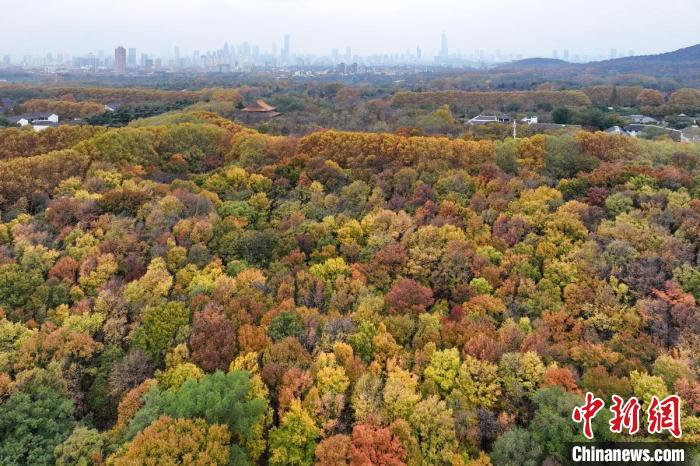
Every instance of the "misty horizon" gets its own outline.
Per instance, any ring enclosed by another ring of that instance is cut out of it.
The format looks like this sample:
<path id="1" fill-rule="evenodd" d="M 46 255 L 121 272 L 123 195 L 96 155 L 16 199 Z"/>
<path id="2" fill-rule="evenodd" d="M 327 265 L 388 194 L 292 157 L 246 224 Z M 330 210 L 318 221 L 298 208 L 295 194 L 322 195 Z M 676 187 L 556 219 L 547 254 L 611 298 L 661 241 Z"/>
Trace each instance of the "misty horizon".
<path id="1" fill-rule="evenodd" d="M 619 56 L 663 53 L 700 43 L 694 30 L 700 16 L 700 7 L 691 0 L 670 0 L 664 3 L 664 11 L 660 13 L 658 3 L 644 0 L 631 5 L 610 4 L 601 0 L 594 0 L 583 5 L 543 0 L 536 5 L 506 0 L 495 5 L 480 4 L 470 5 L 452 0 L 439 0 L 426 7 L 416 0 L 387 0 L 380 3 L 363 0 L 327 4 L 317 0 L 264 0 L 257 2 L 230 0 L 205 0 L 195 5 L 154 0 L 145 5 L 134 0 L 93 2 L 82 0 L 67 0 L 62 2 L 44 4 L 40 10 L 26 4 L 16 4 L 0 18 L 0 54 L 18 57 L 60 53 L 78 55 L 101 51 L 110 56 L 118 45 L 157 56 L 172 57 L 177 46 L 182 56 L 219 49 L 225 43 L 258 45 L 261 53 L 280 52 L 285 34 L 291 35 L 291 54 L 327 56 L 334 47 L 342 54 L 350 47 L 353 55 L 400 54 L 420 47 L 426 59 L 440 54 L 442 32 L 447 35 L 450 54 L 470 55 L 477 49 L 493 53 L 499 49 L 504 55 L 527 57 L 552 57 L 555 51 L 596 58 L 609 58 L 614 49 Z M 44 37 L 43 41 L 17 39 L 23 37 Z M 663 25 L 658 22 L 658 14 L 665 14 Z"/>

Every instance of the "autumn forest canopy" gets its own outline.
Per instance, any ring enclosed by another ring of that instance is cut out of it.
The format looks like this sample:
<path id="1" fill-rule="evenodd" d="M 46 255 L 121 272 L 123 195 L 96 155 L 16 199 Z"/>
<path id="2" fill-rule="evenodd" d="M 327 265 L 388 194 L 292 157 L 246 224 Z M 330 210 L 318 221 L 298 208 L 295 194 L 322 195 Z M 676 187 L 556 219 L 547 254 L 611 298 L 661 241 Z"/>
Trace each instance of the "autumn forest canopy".
<path id="1" fill-rule="evenodd" d="M 517 104 L 522 109 L 583 108 L 623 101 L 670 113 L 684 105 L 700 107 L 697 90 L 665 95 L 652 90 L 605 87 L 576 90 L 533 90 L 503 95 L 456 90 L 383 94 L 381 89 L 337 88 L 330 97 L 317 95 L 318 115 L 331 117 L 331 103 L 345 116 L 321 131 L 303 113 L 251 126 L 232 121 L 237 107 L 257 91 L 213 88 L 196 91 L 83 88 L 36 90 L 17 85 L 11 91 L 26 111 L 56 111 L 85 119 L 105 114 L 98 104 L 114 98 L 142 109 L 116 125 L 64 125 L 38 132 L 17 128 L 0 129 L 0 465 L 126 465 L 151 464 L 340 466 L 531 465 L 562 463 L 568 457 L 567 442 L 584 440 L 570 413 L 588 390 L 609 402 L 612 395 L 637 396 L 646 409 L 652 396 L 681 395 L 684 442 L 700 441 L 700 145 L 580 130 L 515 138 L 492 134 L 462 134 L 455 117 L 461 109 Z M 608 429 L 609 412 L 601 412 L 594 421 L 595 440 L 630 440 Z M 147 105 L 167 105 L 166 112 L 151 117 Z M 289 94 L 281 107 L 295 108 L 300 99 Z M 634 438 L 669 439 L 640 433 Z M 288 123 L 304 130 L 281 131 Z"/>

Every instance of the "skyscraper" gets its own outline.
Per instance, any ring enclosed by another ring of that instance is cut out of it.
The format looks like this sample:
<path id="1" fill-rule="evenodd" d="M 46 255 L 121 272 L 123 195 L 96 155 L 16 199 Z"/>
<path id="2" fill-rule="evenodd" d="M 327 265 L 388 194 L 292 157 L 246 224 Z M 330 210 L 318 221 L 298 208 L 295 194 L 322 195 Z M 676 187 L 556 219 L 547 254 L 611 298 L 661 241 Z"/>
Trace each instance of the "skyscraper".
<path id="1" fill-rule="evenodd" d="M 286 61 L 287 60 L 289 59 L 291 51 L 290 48 L 290 35 L 288 34 L 284 36 L 284 45 L 282 51 L 282 59 Z"/>
<path id="2" fill-rule="evenodd" d="M 122 74 L 126 72 L 126 48 L 120 46 L 115 49 L 115 68 L 118 74 Z"/>
<path id="3" fill-rule="evenodd" d="M 441 46 L 440 57 L 445 60 L 448 58 L 449 54 L 447 37 L 445 32 L 442 33 L 441 42 Z"/>
<path id="4" fill-rule="evenodd" d="M 128 59 L 127 64 L 130 66 L 135 67 L 137 64 L 137 53 L 136 48 L 129 48 L 128 51 Z"/>

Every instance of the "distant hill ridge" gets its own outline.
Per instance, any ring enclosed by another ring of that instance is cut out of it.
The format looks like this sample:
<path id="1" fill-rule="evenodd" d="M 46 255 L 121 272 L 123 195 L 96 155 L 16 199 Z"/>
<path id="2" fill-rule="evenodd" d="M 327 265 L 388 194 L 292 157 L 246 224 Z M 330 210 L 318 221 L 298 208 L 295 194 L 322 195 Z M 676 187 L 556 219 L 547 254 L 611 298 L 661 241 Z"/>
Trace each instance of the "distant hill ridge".
<path id="1" fill-rule="evenodd" d="M 506 65 L 501 66 L 507 66 L 511 65 L 527 67 L 540 67 L 563 66 L 568 66 L 572 64 L 560 59 L 546 58 L 528 58 L 522 60 L 516 61 Z"/>
<path id="2" fill-rule="evenodd" d="M 675 71 L 692 69 L 700 71 L 700 43 L 692 46 L 673 51 L 659 54 L 634 56 L 579 64 L 558 59 L 542 58 L 532 58 L 516 61 L 498 66 L 497 68 L 505 70 L 566 68 L 577 67 L 593 71 L 607 72 L 611 71 L 628 72 L 642 72 L 646 74 L 668 73 L 670 67 L 675 67 Z"/>
<path id="3" fill-rule="evenodd" d="M 679 49 L 675 51 L 652 55 L 646 55 L 627 57 L 611 60 L 607 60 L 607 62 L 618 62 L 620 63 L 630 61 L 689 61 L 700 60 L 700 43 L 689 47 Z"/>

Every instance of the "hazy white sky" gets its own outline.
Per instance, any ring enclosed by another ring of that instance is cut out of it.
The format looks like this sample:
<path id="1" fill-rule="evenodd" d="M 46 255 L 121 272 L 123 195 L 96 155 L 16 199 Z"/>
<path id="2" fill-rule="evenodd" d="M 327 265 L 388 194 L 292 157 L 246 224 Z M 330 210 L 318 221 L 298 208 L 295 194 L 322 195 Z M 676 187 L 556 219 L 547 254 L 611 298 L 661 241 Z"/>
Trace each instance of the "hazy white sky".
<path id="1" fill-rule="evenodd" d="M 292 53 L 327 54 L 331 48 L 352 47 L 353 54 L 394 53 L 421 46 L 426 58 L 438 52 L 441 31 L 447 32 L 451 52 L 462 51 L 470 54 L 476 47 L 488 51 L 499 49 L 522 53 L 526 56 L 551 56 L 553 49 L 568 49 L 571 53 L 607 55 L 612 47 L 621 52 L 654 53 L 700 43 L 700 0 L 393 0 L 44 0 L 39 2 L 19 0 L 0 0 L 0 54 L 84 53 L 101 49 L 110 54 L 115 46 L 136 47 L 140 52 L 166 54 L 177 44 L 184 53 L 220 48 L 226 40 L 233 44 L 245 41 L 259 44 L 262 50 L 270 50 L 274 42 L 280 49 L 284 33 L 292 34 Z"/>

